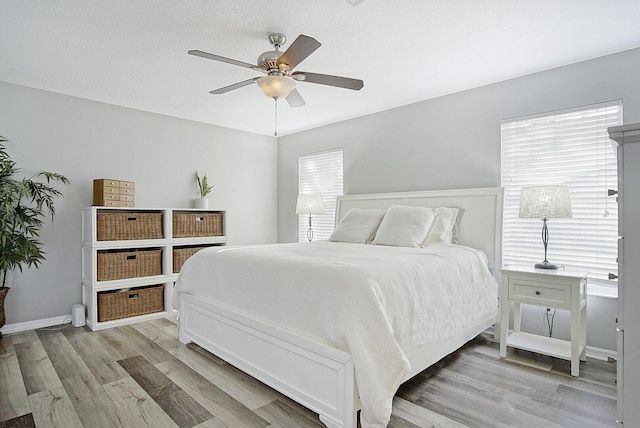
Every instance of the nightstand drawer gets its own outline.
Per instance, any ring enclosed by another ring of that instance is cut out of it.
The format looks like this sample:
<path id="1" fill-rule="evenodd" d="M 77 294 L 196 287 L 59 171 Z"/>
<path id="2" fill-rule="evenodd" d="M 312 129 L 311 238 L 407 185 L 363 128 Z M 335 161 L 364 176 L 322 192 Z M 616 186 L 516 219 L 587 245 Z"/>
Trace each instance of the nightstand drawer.
<path id="1" fill-rule="evenodd" d="M 509 278 L 509 299 L 518 301 L 525 303 L 563 309 L 570 309 L 571 301 L 571 287 L 556 286 L 553 284 Z"/>

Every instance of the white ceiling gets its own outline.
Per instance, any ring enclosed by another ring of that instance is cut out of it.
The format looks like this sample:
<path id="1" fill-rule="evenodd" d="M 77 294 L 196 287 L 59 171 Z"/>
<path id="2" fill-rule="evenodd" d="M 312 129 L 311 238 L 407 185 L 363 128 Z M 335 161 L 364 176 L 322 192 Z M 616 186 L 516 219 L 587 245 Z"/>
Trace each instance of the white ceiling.
<path id="1" fill-rule="evenodd" d="M 272 50 L 266 36 L 271 32 L 282 32 L 289 38 L 284 50 L 301 33 L 315 38 L 323 45 L 295 69 L 358 78 L 366 83 L 360 92 L 301 82 L 297 86 L 308 105 L 292 110 L 284 100 L 279 102 L 278 115 L 279 136 L 292 133 L 620 51 L 640 47 L 640 0 L 366 0 L 359 2 L 352 0 L 183 0 L 0 0 L 0 81 L 271 136 L 274 130 L 274 101 L 264 96 L 256 84 L 221 95 L 210 95 L 208 91 L 260 75 L 252 70 L 188 55 L 192 48 L 251 63 L 264 51 Z"/>

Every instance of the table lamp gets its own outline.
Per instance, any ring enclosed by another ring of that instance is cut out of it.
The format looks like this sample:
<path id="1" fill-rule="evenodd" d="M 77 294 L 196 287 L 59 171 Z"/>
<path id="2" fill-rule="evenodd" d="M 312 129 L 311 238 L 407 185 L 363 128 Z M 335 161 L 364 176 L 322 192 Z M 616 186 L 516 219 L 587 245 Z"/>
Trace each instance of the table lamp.
<path id="1" fill-rule="evenodd" d="M 309 242 L 313 241 L 312 219 L 311 214 L 320 214 L 324 213 L 324 208 L 323 199 L 321 195 L 315 195 L 299 194 L 297 199 L 296 210 L 297 214 L 309 214 L 309 227 L 307 231 L 307 237 Z"/>
<path id="2" fill-rule="evenodd" d="M 535 264 L 535 268 L 544 269 L 558 269 L 558 265 L 551 263 L 547 260 L 547 249 L 549 238 L 549 234 L 547 224 L 547 220 L 551 218 L 568 218 L 572 217 L 572 211 L 569 190 L 568 186 L 556 185 L 550 186 L 543 186 L 523 187 L 521 190 L 519 216 L 521 218 L 541 218 L 543 222 L 542 235 L 542 239 L 544 247 L 544 261 L 539 263 Z"/>

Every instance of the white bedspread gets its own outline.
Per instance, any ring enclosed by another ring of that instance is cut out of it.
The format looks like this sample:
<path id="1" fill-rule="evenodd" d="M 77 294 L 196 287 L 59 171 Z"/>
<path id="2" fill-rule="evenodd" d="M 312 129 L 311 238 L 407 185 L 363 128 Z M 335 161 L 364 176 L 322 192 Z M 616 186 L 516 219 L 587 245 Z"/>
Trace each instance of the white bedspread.
<path id="1" fill-rule="evenodd" d="M 232 247 L 214 247 L 198 252 L 185 263 L 177 282 L 173 305 L 178 308 L 180 296 L 185 293 L 199 296 L 310 337 L 317 341 L 352 354 L 362 407 L 361 420 L 363 427 L 384 427 L 389 421 L 393 396 L 410 367 L 408 359 L 415 347 L 459 334 L 486 314 L 497 308 L 498 284 L 488 270 L 484 253 L 460 245 L 444 245 L 421 248 L 405 248 L 320 241 L 311 243 Z"/>

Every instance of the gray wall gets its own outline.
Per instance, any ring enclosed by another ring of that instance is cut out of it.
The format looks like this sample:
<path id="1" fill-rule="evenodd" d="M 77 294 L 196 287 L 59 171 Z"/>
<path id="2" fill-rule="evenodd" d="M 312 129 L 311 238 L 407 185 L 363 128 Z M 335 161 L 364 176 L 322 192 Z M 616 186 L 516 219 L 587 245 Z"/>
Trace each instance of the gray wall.
<path id="1" fill-rule="evenodd" d="M 448 188 L 495 186 L 500 185 L 500 119 L 615 99 L 623 99 L 625 123 L 640 122 L 640 84 L 636 81 L 640 63 L 640 49 L 637 49 L 507 81 L 279 138 L 266 137 L 32 89 L 0 82 L 0 134 L 11 140 L 6 146 L 26 175 L 44 169 L 64 173 L 73 183 L 63 189 L 65 197 L 57 202 L 56 223 L 46 225 L 42 237 L 48 256 L 43 266 L 14 276 L 6 307 L 9 324 L 69 314 L 71 304 L 80 302 L 80 211 L 91 203 L 92 178 L 117 178 L 136 182 L 136 205 L 142 207 L 188 207 L 197 194 L 193 178 L 194 171 L 206 172 L 216 187 L 211 197 L 213 207 L 227 210 L 227 230 L 231 244 L 297 241 L 297 217 L 294 210 L 297 193 L 297 160 L 300 155 L 336 148 L 344 148 L 346 194 Z M 589 345 L 615 350 L 615 301 L 594 296 L 589 301 Z M 541 330 L 541 315 L 525 311 L 524 328 Z M 560 314 L 555 325 L 560 335 L 567 330 Z"/>
<path id="2" fill-rule="evenodd" d="M 6 145 L 11 155 L 26 176 L 44 169 L 61 173 L 71 179 L 71 185 L 61 188 L 65 196 L 56 202 L 56 222 L 46 224 L 42 236 L 47 259 L 40 269 L 30 269 L 14 276 L 6 304 L 7 324 L 31 321 L 69 314 L 72 304 L 81 302 L 81 209 L 92 204 L 92 179 L 97 178 L 110 178 L 135 181 L 136 207 L 192 207 L 192 200 L 198 195 L 194 172 L 206 173 L 215 187 L 209 196 L 211 208 L 226 210 L 227 235 L 230 244 L 259 243 L 272 243 L 276 241 L 277 145 L 275 138 L 237 131 L 9 84 L 0 82 L 0 134 L 10 140 Z"/>
<path id="3" fill-rule="evenodd" d="M 640 48 L 506 81 L 291 135 L 278 138 L 278 238 L 280 242 L 292 242 L 297 240 L 297 217 L 294 209 L 297 193 L 297 160 L 300 155 L 336 148 L 344 149 L 344 189 L 347 194 L 493 186 L 500 186 L 500 123 L 502 119 L 617 99 L 624 99 L 624 122 L 631 123 L 640 121 Z M 615 301 L 599 302 L 600 297 L 590 297 L 588 345 L 612 350 L 616 349 L 615 334 Z M 541 314 L 525 313 L 523 325 L 533 331 L 542 329 Z M 567 331 L 561 319 L 556 331 Z"/>

